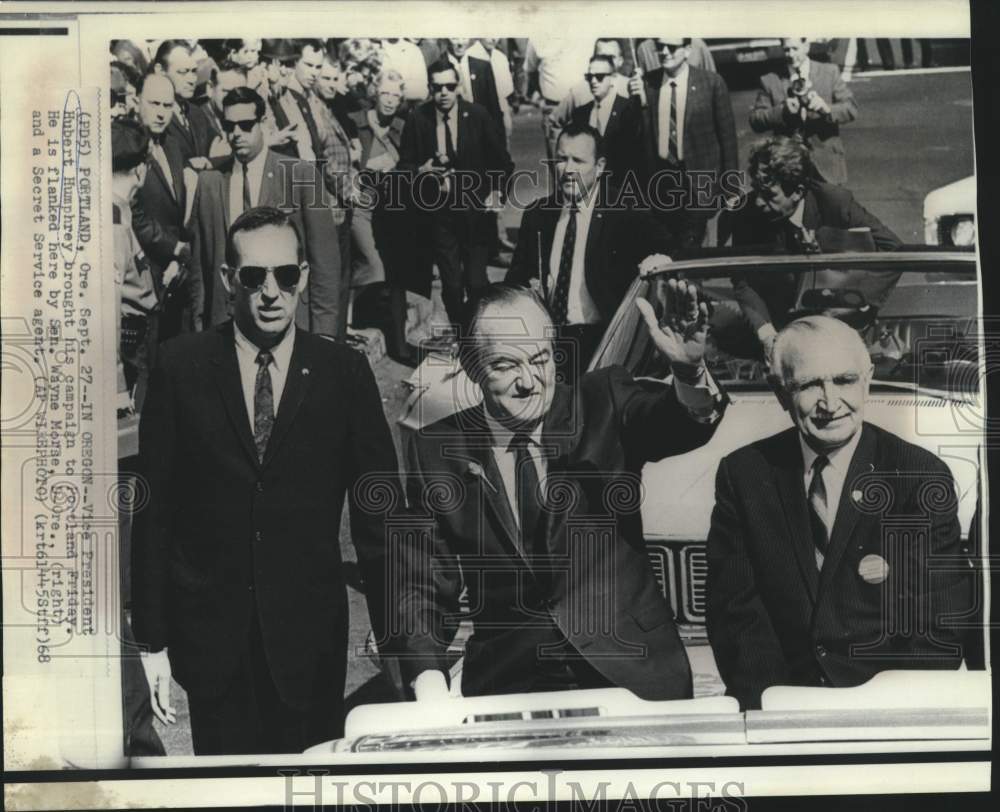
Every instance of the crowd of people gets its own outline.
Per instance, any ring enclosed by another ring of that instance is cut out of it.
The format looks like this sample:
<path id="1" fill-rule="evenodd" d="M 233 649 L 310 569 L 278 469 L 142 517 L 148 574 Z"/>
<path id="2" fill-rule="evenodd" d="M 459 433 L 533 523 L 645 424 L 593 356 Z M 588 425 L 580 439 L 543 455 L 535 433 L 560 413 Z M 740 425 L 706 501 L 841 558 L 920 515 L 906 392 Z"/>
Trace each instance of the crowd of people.
<path id="1" fill-rule="evenodd" d="M 791 197 L 800 207 L 788 214 L 765 202 L 758 176 L 748 182 L 737 153 L 735 118 L 727 88 L 704 41 L 696 39 L 349 39 L 112 40 L 110 87 L 119 196 L 115 201 L 123 373 L 134 406 L 142 404 L 157 346 L 168 338 L 218 325 L 232 315 L 223 277 L 225 234 L 244 209 L 273 204 L 297 215 L 311 272 L 296 321 L 304 329 L 349 341 L 364 341 L 351 327 L 379 327 L 392 357 L 412 365 L 419 355 L 406 338 L 407 290 L 429 298 L 435 270 L 449 324 L 439 340 L 451 342 L 463 302 L 488 283 L 487 266 L 509 266 L 508 280 L 539 286 L 564 332 L 591 350 L 644 257 L 676 254 L 713 240 L 737 244 L 773 231 L 749 215 L 758 200 L 771 221 L 789 220 L 810 234 L 820 227 L 855 228 L 858 205 L 812 205 L 842 195 L 848 172 L 839 128 L 857 117 L 857 104 L 834 63 L 811 58 L 809 39 L 783 39 L 787 65 L 764 76 L 748 122 L 761 136 L 794 140 L 775 149 L 790 154 L 804 145 L 808 176 L 781 184 L 804 182 L 817 192 Z M 525 208 L 516 247 L 509 241 L 502 215 L 505 205 L 521 206 L 510 190 L 515 168 L 509 150 L 513 116 L 528 103 L 538 106 L 551 194 Z M 746 217 L 715 218 L 726 207 Z"/>
<path id="2" fill-rule="evenodd" d="M 720 469 L 709 553 L 709 633 L 728 691 L 753 708 L 768 683 L 855 685 L 884 667 L 955 667 L 960 660 L 948 630 L 900 641 L 856 662 L 848 647 L 876 637 L 880 592 L 846 579 L 834 622 L 808 627 L 810 590 L 844 554 L 844 528 L 857 520 L 839 497 L 854 458 L 889 471 L 905 467 L 951 483 L 944 463 L 862 420 L 872 365 L 856 331 L 825 316 L 787 323 L 787 279 L 733 274 L 734 308 L 711 308 L 695 285 L 672 281 L 671 313 L 640 305 L 652 341 L 670 373 L 667 386 L 650 390 L 617 367 L 577 376 L 637 273 L 704 244 L 713 217 L 719 241 L 759 251 L 893 250 L 901 241 L 845 189 L 847 169 L 839 128 L 857 118 L 857 105 L 835 65 L 810 59 L 808 39 L 785 38 L 783 70 L 763 76 L 748 122 L 763 137 L 741 168 L 730 94 L 703 41 L 659 36 L 648 40 L 173 40 L 112 42 L 112 131 L 116 281 L 120 283 L 121 369 L 141 417 L 140 456 L 150 495 L 133 534 L 133 620 L 157 716 L 171 722 L 170 676 L 188 690 L 195 753 L 295 751 L 341 734 L 348 630 L 344 568 L 336 541 L 345 496 L 373 629 L 402 694 L 429 698 L 444 692 L 460 584 L 475 591 L 476 631 L 466 645 L 462 688 L 466 695 L 618 685 L 648 699 L 685 698 L 692 692 L 690 667 L 645 553 L 639 511 L 605 500 L 607 486 L 638 479 L 643 463 L 701 447 L 723 420 L 729 398 L 704 365 L 707 334 L 769 361 L 795 428 L 729 456 Z M 391 356 L 413 361 L 405 338 L 406 290 L 429 296 L 434 267 L 457 355 L 483 401 L 420 432 L 404 486 L 372 372 L 350 343 L 349 326 L 382 325 Z M 552 170 L 550 192 L 526 208 L 513 246 L 500 224 L 515 169 L 509 147 L 513 115 L 528 103 L 538 105 Z M 620 542 L 590 548 L 569 576 L 538 562 L 573 553 L 562 512 L 542 498 L 556 480 L 570 483 L 579 515 L 608 514 Z M 965 605 L 969 583 L 958 576 L 928 597 L 919 580 L 899 586 L 901 598 L 932 602 L 932 619 Z M 956 512 L 944 510 L 934 529 L 934 551 L 959 554 Z M 398 508 L 411 529 L 394 548 L 387 520 Z M 869 300 L 876 307 L 896 278 L 873 277 Z M 569 339 L 578 356 L 557 361 L 552 338 Z M 779 482 L 765 504 L 753 484 L 764 476 Z M 487 266 L 508 264 L 506 283 L 490 284 Z M 908 480 L 897 485 L 901 504 L 918 498 Z M 809 572 L 790 592 L 792 560 Z M 897 566 L 925 566 L 910 551 Z M 596 620 L 573 611 L 610 611 Z"/>

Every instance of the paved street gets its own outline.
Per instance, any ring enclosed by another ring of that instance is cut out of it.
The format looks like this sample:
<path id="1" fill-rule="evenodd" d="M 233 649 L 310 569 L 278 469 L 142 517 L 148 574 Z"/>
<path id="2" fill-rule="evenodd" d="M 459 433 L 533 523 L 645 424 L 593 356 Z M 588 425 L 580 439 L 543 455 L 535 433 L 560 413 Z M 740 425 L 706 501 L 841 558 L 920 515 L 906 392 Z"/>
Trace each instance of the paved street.
<path id="1" fill-rule="evenodd" d="M 923 243 L 922 202 L 928 191 L 973 173 L 971 80 L 968 73 L 909 74 L 902 72 L 886 76 L 856 78 L 850 85 L 861 107 L 858 120 L 841 129 L 847 155 L 850 188 L 860 202 L 909 243 Z M 537 168 L 543 184 L 529 191 L 527 183 L 518 187 L 524 201 L 545 194 L 545 170 L 538 162 L 544 155 L 538 112 L 528 106 L 516 117 L 511 149 L 517 168 Z M 378 701 L 377 684 L 369 682 L 377 671 L 371 664 L 353 653 L 361 651 L 369 628 L 362 594 L 351 588 L 351 662 L 347 682 L 347 694 Z M 375 370 L 389 424 L 393 426 L 408 393 L 404 381 L 413 371 L 386 358 L 376 363 Z M 757 93 L 743 89 L 731 95 L 737 122 L 741 162 L 745 162 L 751 144 L 759 137 L 750 130 L 746 117 Z M 709 648 L 700 645 L 691 651 L 698 693 L 720 691 Z M 186 708 L 181 701 L 178 724 L 164 737 L 170 753 L 190 753 Z M 346 513 L 341 535 L 344 558 L 351 562 L 355 557 L 346 528 Z M 505 213 L 505 223 L 511 230 L 517 227 L 521 213 L 510 208 Z M 349 581 L 357 582 L 355 569 L 351 568 Z M 175 697 L 184 693 L 175 685 Z"/>

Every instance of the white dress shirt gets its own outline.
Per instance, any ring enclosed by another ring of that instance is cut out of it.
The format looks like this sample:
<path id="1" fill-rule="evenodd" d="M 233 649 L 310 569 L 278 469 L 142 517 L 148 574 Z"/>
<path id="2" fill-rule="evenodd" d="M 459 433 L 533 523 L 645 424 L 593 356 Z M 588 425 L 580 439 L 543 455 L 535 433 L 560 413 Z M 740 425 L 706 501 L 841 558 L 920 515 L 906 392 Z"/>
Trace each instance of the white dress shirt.
<path id="1" fill-rule="evenodd" d="M 499 471 L 504 489 L 516 523 L 519 525 L 520 520 L 517 497 L 516 476 L 516 450 L 509 447 L 515 434 L 498 421 L 484 408 L 487 425 L 492 434 L 492 452 Z M 531 434 L 527 448 L 535 464 L 539 482 L 544 492 L 547 463 L 541 449 L 543 425 L 541 421 Z"/>
<path id="2" fill-rule="evenodd" d="M 456 155 L 459 149 L 458 130 L 458 100 L 447 114 L 443 114 L 439 111 L 435 109 L 435 115 L 437 123 L 436 133 L 437 137 L 437 149 L 442 155 L 446 154 L 446 142 L 444 120 L 446 115 L 450 124 L 452 143 Z"/>
<path id="3" fill-rule="evenodd" d="M 392 43 L 387 39 L 382 40 L 381 45 L 383 58 L 382 69 L 394 68 L 404 78 L 404 98 L 408 100 L 421 101 L 427 98 L 428 94 L 427 67 L 423 54 L 418 45 L 401 38 Z"/>
<path id="4" fill-rule="evenodd" d="M 246 171 L 249 183 L 251 205 L 256 206 L 258 204 L 267 154 L 267 147 L 261 149 L 257 156 L 245 165 L 240 160 L 234 160 L 229 185 L 229 226 L 243 213 L 243 176 Z"/>
<path id="5" fill-rule="evenodd" d="M 254 396 L 258 366 L 257 359 L 260 349 L 245 336 L 234 323 L 234 330 L 237 359 L 245 404 L 252 434 L 254 428 Z M 272 388 L 275 418 L 277 415 L 289 369 L 295 334 L 295 325 L 292 321 L 281 341 L 270 350 L 273 358 L 268 367 Z"/>
<path id="6" fill-rule="evenodd" d="M 826 493 L 826 514 L 820 516 L 827 531 L 827 538 L 832 539 L 835 520 L 850 464 L 861 438 L 862 431 L 860 427 L 848 443 L 836 450 L 826 454 L 829 463 L 823 470 L 821 474 Z M 800 434 L 799 441 L 803 456 L 805 493 L 808 494 L 814 474 L 813 465 L 819 455 L 807 445 Z M 817 548 L 816 553 L 817 566 L 822 568 L 823 556 Z"/>
<path id="7" fill-rule="evenodd" d="M 605 97 L 598 102 L 595 98 L 590 118 L 590 125 L 594 127 L 604 136 L 612 112 L 617 94 L 610 90 Z"/>
<path id="8" fill-rule="evenodd" d="M 684 160 L 684 120 L 689 82 L 689 67 L 686 62 L 674 77 L 670 77 L 664 70 L 658 103 L 658 115 L 659 129 L 658 150 L 661 158 L 666 158 L 668 154 L 671 93 L 671 82 L 676 83 L 677 121 L 677 153 L 678 160 Z"/>
<path id="9" fill-rule="evenodd" d="M 587 288 L 585 280 L 585 265 L 586 245 L 591 221 L 593 217 L 598 184 L 595 184 L 587 198 L 581 201 L 576 216 L 576 232 L 568 293 L 567 312 L 567 324 L 592 324 L 600 321 L 600 313 Z M 549 261 L 548 291 L 554 292 L 559 272 L 561 257 L 571 210 L 568 205 L 564 205 L 556 225 Z"/>
<path id="10" fill-rule="evenodd" d="M 490 63 L 494 78 L 496 90 L 502 106 L 505 104 L 506 100 L 514 91 L 513 79 L 508 58 L 499 48 L 495 48 L 489 53 L 481 42 L 476 42 L 467 51 L 468 56 L 480 59 Z"/>

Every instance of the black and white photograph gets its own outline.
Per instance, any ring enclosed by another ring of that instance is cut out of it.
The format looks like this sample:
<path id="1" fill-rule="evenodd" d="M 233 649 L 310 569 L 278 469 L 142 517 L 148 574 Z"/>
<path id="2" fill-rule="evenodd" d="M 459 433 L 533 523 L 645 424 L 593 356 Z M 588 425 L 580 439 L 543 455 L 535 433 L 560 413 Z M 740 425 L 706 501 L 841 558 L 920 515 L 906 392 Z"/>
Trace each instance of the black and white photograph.
<path id="1" fill-rule="evenodd" d="M 43 45 L 80 48 L 80 66 L 57 64 L 66 77 L 17 88 L 4 59 L 4 380 L 4 559 L 5 763 L 12 809 L 58 808 L 32 795 L 54 771 L 81 769 L 110 794 L 79 801 L 87 807 L 203 804 L 186 786 L 145 796 L 130 776 L 150 771 L 221 782 L 267 778 L 244 803 L 494 802 L 640 798 L 745 809 L 755 796 L 813 793 L 990 791 L 991 702 L 986 383 L 996 327 L 984 302 L 977 192 L 978 121 L 968 3 L 879 2 L 851 17 L 864 3 L 775 2 L 724 25 L 710 3 L 621 4 L 621 19 L 596 3 L 557 3 L 529 14 L 515 4 L 302 4 L 205 4 L 205 15 L 169 3 L 50 28 L 51 20 L 3 19 L 0 29 L 28 72 L 44 73 Z M 364 793 L 338 774 L 377 778 L 381 764 L 428 779 Z M 33 744 L 10 719 L 35 697 L 42 713 L 22 727 L 51 733 Z M 475 783 L 476 763 L 508 784 Z M 35 269 L 13 287 L 13 258 Z"/>

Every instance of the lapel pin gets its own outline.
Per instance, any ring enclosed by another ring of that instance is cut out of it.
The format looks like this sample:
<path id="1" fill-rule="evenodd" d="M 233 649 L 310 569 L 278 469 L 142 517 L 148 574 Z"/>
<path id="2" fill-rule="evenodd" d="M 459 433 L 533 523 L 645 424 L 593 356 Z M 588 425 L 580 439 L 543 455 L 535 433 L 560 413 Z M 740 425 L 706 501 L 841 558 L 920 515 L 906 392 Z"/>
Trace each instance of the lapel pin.
<path id="1" fill-rule="evenodd" d="M 475 462 L 469 462 L 467 468 L 467 473 L 471 476 L 479 479 L 495 493 L 498 492 L 496 488 L 489 480 L 486 476 L 482 466 Z"/>
<path id="2" fill-rule="evenodd" d="M 852 499 L 856 502 L 862 501 L 863 497 L 863 492 L 860 490 L 853 490 L 851 494 Z"/>
<path id="3" fill-rule="evenodd" d="M 303 368 L 301 372 L 302 375 L 307 376 L 310 374 L 310 370 L 307 368 Z"/>
<path id="4" fill-rule="evenodd" d="M 874 585 L 882 583 L 887 579 L 889 568 L 888 564 L 881 556 L 874 554 L 868 554 L 860 561 L 858 571 L 862 579 L 867 583 Z"/>
<path id="5" fill-rule="evenodd" d="M 470 80 L 474 80 L 477 78 L 476 74 L 472 73 L 470 73 Z"/>

